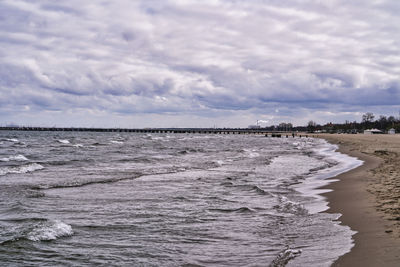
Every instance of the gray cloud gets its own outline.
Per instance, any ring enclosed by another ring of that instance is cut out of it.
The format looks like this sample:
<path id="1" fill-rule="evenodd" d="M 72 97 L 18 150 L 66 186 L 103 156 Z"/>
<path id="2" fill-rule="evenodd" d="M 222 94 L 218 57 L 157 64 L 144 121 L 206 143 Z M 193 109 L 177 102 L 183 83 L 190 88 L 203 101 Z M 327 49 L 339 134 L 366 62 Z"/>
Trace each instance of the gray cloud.
<path id="1" fill-rule="evenodd" d="M 154 124 L 166 124 L 163 114 L 174 124 L 193 126 L 193 118 L 220 119 L 230 125 L 247 126 L 248 120 L 265 119 L 271 122 L 282 120 L 303 123 L 309 118 L 320 120 L 340 120 L 345 116 L 355 120 L 365 111 L 390 113 L 395 111 L 400 100 L 400 35 L 400 3 L 396 1 L 294 1 L 260 1 L 193 1 L 127 1 L 97 2 L 72 0 L 61 3 L 43 0 L 32 1 L 16 0 L 0 1 L 0 104 L 0 118 L 5 122 L 12 120 L 27 122 L 34 113 L 46 123 L 48 112 L 62 112 L 54 115 L 54 121 L 61 120 L 83 124 L 99 123 L 96 116 L 115 118 L 108 121 L 128 126 L 132 123 L 129 118 L 152 117 Z"/>

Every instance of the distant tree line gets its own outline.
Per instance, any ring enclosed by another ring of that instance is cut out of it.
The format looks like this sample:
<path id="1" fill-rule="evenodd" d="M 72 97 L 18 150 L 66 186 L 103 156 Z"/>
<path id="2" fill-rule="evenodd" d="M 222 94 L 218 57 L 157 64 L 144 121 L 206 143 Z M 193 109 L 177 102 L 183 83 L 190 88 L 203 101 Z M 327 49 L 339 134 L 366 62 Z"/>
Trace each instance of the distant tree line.
<path id="1" fill-rule="evenodd" d="M 385 132 L 392 128 L 396 130 L 396 132 L 400 132 L 400 117 L 389 116 L 385 116 L 381 115 L 376 119 L 374 113 L 368 112 L 364 114 L 363 113 L 361 122 L 354 121 L 352 122 L 346 120 L 345 123 L 329 123 L 322 125 L 320 125 L 313 121 L 309 121 L 307 127 L 307 131 L 311 132 L 322 131 L 320 132 L 345 133 L 353 133 L 362 132 L 367 129 L 375 128 Z"/>

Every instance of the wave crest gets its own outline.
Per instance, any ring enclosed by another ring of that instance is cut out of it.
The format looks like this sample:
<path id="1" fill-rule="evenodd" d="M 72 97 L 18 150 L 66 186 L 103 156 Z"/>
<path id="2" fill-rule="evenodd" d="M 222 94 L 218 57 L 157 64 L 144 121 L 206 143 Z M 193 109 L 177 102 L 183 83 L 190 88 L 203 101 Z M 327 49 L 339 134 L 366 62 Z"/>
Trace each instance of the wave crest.
<path id="1" fill-rule="evenodd" d="M 287 248 L 282 251 L 279 254 L 272 262 L 269 266 L 272 267 L 283 267 L 287 265 L 289 261 L 300 255 L 302 251 L 300 249 L 298 250 Z"/>
<path id="2" fill-rule="evenodd" d="M 274 209 L 280 212 L 284 213 L 288 213 L 298 215 L 306 215 L 308 214 L 308 210 L 302 205 L 299 203 L 292 201 L 291 201 L 287 198 L 283 196 L 280 196 L 279 199 L 279 204 L 274 206 Z"/>
<path id="3" fill-rule="evenodd" d="M 13 161 L 26 161 L 28 160 L 25 156 L 21 155 L 15 155 L 17 156 L 12 156 L 4 158 L 1 158 L 0 161 L 6 162 Z"/>
<path id="4" fill-rule="evenodd" d="M 27 240 L 35 242 L 56 240 L 57 238 L 72 236 L 74 233 L 71 226 L 65 223 L 58 220 L 50 220 L 42 218 L 24 218 L 20 219 L 16 219 L 4 220 L 6 221 L 13 222 L 19 224 L 23 226 L 16 228 L 20 230 L 14 234 L 16 235 L 13 238 L 0 242 L 1 245 L 5 245 L 20 241 Z"/>
<path id="5" fill-rule="evenodd" d="M 38 241 L 47 241 L 54 240 L 60 237 L 69 236 L 73 235 L 73 231 L 71 226 L 67 224 L 57 220 L 52 221 L 50 220 L 39 224 L 27 234 L 26 238 L 29 240 L 37 242 Z"/>
<path id="6" fill-rule="evenodd" d="M 2 139 L 9 142 L 14 142 L 15 143 L 19 142 L 19 140 L 15 138 L 5 138 L 7 139 Z"/>
<path id="7" fill-rule="evenodd" d="M 36 163 L 32 163 L 27 165 L 8 167 L 0 168 L 0 176 L 8 174 L 21 174 L 30 172 L 34 172 L 34 171 L 43 169 L 45 168 L 41 165 Z"/>

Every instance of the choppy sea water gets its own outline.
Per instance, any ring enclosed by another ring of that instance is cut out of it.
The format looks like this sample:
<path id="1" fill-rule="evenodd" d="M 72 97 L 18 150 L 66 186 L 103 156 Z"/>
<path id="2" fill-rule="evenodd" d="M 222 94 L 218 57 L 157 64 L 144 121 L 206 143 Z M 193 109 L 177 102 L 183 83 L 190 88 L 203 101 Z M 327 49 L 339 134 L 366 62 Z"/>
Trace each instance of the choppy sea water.
<path id="1" fill-rule="evenodd" d="M 0 133 L 0 265 L 75 266 L 186 266 L 328 266 L 336 259 L 349 251 L 353 245 L 352 236 L 354 232 L 337 221 L 341 214 L 326 214 L 326 200 L 317 194 L 323 192 L 314 188 L 327 183 L 326 179 L 360 165 L 361 161 L 333 151 L 337 148 L 320 139 L 304 138 L 270 138 L 248 135 L 161 134 L 59 132 L 4 132 Z"/>

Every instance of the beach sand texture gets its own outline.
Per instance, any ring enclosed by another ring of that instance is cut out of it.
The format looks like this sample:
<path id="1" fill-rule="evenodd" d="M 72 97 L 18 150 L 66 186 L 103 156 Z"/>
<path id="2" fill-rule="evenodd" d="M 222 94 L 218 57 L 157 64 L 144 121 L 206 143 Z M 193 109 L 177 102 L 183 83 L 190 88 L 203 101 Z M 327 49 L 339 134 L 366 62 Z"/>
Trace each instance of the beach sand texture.
<path id="1" fill-rule="evenodd" d="M 339 151 L 362 159 L 365 163 L 360 167 L 334 178 L 341 180 L 326 187 L 334 191 L 325 194 L 330 204 L 329 212 L 340 213 L 344 215 L 339 219 L 343 224 L 348 225 L 357 232 L 354 236 L 355 244 L 351 252 L 341 257 L 333 266 L 400 266 L 400 139 L 400 135 L 368 135 L 358 134 L 354 135 L 344 134 L 321 134 L 313 136 L 326 139 L 329 143 L 339 144 Z"/>

